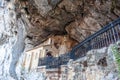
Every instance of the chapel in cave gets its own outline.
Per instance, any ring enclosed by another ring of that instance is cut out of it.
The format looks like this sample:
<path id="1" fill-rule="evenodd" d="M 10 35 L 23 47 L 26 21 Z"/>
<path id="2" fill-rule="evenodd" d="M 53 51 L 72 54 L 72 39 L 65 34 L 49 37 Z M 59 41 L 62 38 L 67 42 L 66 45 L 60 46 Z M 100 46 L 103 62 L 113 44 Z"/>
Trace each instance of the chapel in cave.
<path id="1" fill-rule="evenodd" d="M 0 80 L 120 80 L 120 0 L 0 0 Z"/>
<path id="2" fill-rule="evenodd" d="M 44 58 L 48 56 L 57 57 L 63 54 L 65 54 L 70 51 L 72 47 L 76 44 L 76 41 L 70 40 L 69 36 L 55 36 L 51 37 L 43 43 L 41 45 L 34 47 L 34 48 L 27 51 L 26 50 L 25 57 L 23 63 L 23 68 L 24 66 L 25 70 L 29 71 L 32 70 L 37 70 L 38 66 L 39 68 L 40 59 Z"/>

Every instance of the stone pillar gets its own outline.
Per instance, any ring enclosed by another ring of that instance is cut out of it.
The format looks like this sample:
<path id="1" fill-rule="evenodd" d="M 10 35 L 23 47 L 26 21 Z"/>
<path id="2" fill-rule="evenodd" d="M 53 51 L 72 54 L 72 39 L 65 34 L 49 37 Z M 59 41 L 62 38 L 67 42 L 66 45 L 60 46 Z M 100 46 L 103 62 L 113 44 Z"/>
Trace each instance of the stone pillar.
<path id="1" fill-rule="evenodd" d="M 68 66 L 66 65 L 61 65 L 61 70 L 60 79 L 58 80 L 67 80 L 68 76 Z"/>
<path id="2" fill-rule="evenodd" d="M 23 60 L 22 67 L 24 70 L 25 66 L 27 55 L 25 53 Z"/>
<path id="3" fill-rule="evenodd" d="M 31 66 L 31 70 L 34 71 L 35 71 L 38 66 L 39 53 L 38 51 L 37 51 L 33 53 L 32 57 Z"/>
<path id="4" fill-rule="evenodd" d="M 32 65 L 34 54 L 32 51 L 31 56 L 29 67 L 29 72 L 32 68 Z"/>
<path id="5" fill-rule="evenodd" d="M 66 80 L 73 80 L 74 72 L 74 65 L 76 64 L 73 63 L 73 59 L 70 59 L 68 63 L 68 79 Z"/>
<path id="6" fill-rule="evenodd" d="M 26 57 L 25 66 L 25 71 L 29 71 L 30 67 L 31 58 L 33 58 L 31 56 L 33 55 L 30 53 L 26 53 Z"/>

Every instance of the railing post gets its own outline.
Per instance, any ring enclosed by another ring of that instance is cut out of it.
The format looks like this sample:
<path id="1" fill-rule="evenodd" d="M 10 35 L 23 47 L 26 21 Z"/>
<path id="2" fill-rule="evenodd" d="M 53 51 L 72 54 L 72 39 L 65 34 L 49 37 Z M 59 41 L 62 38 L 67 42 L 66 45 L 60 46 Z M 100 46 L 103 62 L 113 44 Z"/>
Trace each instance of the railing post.
<path id="1" fill-rule="evenodd" d="M 112 29 L 110 29 L 110 36 L 112 43 L 114 43 L 114 39 L 112 31 Z"/>
<path id="2" fill-rule="evenodd" d="M 105 45 L 104 40 L 104 33 L 101 35 L 102 39 L 101 44 L 102 42 L 102 47 L 106 46 Z"/>
<path id="3" fill-rule="evenodd" d="M 75 50 L 72 50 L 70 53 L 70 58 L 74 60 L 75 58 Z"/>
<path id="4" fill-rule="evenodd" d="M 108 35 L 106 31 L 104 35 L 105 41 L 106 48 L 109 44 L 109 40 L 106 39 L 108 39 Z"/>
<path id="5" fill-rule="evenodd" d="M 115 27 L 112 28 L 114 40 L 116 43 L 117 40 L 115 34 L 116 36 L 116 32 Z"/>
<path id="6" fill-rule="evenodd" d="M 99 47 L 100 49 L 102 45 L 101 42 L 101 34 L 99 37 Z"/>
<path id="7" fill-rule="evenodd" d="M 106 36 L 105 38 L 105 34 L 104 32 L 102 36 L 103 40 L 103 46 L 106 46 L 105 40 Z"/>
<path id="8" fill-rule="evenodd" d="M 91 40 L 89 40 L 87 44 L 87 46 L 84 46 L 88 48 L 86 49 L 87 51 L 92 49 L 91 42 Z"/>
<path id="9" fill-rule="evenodd" d="M 107 31 L 107 32 L 109 44 L 108 45 L 112 42 L 110 34 L 110 30 Z"/>
<path id="10" fill-rule="evenodd" d="M 100 40 L 99 35 L 97 38 L 97 48 L 100 48 L 100 42 L 99 44 Z"/>
<path id="11" fill-rule="evenodd" d="M 116 33 L 117 40 L 119 40 L 119 27 L 118 29 L 119 25 L 117 25 L 115 29 Z"/>
<path id="12" fill-rule="evenodd" d="M 96 44 L 97 40 L 97 36 L 95 39 L 94 45 L 94 49 L 98 48 L 97 47 L 97 42 Z"/>
<path id="13" fill-rule="evenodd" d="M 111 26 L 113 26 L 111 29 L 112 36 L 113 40 L 113 43 L 116 42 L 115 32 L 115 28 L 114 30 L 115 26 L 111 23 Z"/>

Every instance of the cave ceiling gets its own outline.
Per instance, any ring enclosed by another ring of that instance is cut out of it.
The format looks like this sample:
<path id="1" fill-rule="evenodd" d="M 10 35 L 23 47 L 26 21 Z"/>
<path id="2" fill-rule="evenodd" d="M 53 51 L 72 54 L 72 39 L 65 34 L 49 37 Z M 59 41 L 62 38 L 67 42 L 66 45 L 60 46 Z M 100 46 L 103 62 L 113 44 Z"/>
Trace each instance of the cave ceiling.
<path id="1" fill-rule="evenodd" d="M 28 28 L 27 26 L 28 33 L 27 37 L 33 40 L 34 44 L 37 45 L 51 36 L 56 35 L 68 35 L 75 40 L 79 42 L 80 42 L 90 35 L 94 33 L 110 22 L 116 19 L 120 16 L 120 0 L 20 0 L 16 1 L 16 10 L 18 13 L 18 19 L 21 14 L 21 16 L 25 23 L 30 24 Z M 21 10 L 18 10 L 19 9 Z"/>

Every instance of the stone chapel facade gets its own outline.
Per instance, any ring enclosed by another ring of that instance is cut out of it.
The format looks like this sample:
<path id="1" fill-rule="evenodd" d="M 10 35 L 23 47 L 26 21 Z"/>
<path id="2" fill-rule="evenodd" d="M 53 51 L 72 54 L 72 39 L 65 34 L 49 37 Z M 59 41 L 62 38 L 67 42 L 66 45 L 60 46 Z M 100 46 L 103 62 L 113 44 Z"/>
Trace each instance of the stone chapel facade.
<path id="1" fill-rule="evenodd" d="M 72 47 L 76 44 L 76 42 L 72 40 L 67 36 L 62 37 L 64 36 L 55 36 L 53 37 L 52 37 L 47 40 L 42 44 L 30 50 L 26 51 L 25 56 L 23 63 L 23 66 L 26 71 L 30 71 L 33 70 L 37 71 L 37 69 L 41 66 L 38 66 L 39 62 L 40 57 L 41 58 L 45 58 L 47 54 L 47 52 L 50 52 L 53 57 L 57 57 L 62 54 L 64 54 L 70 51 Z"/>

